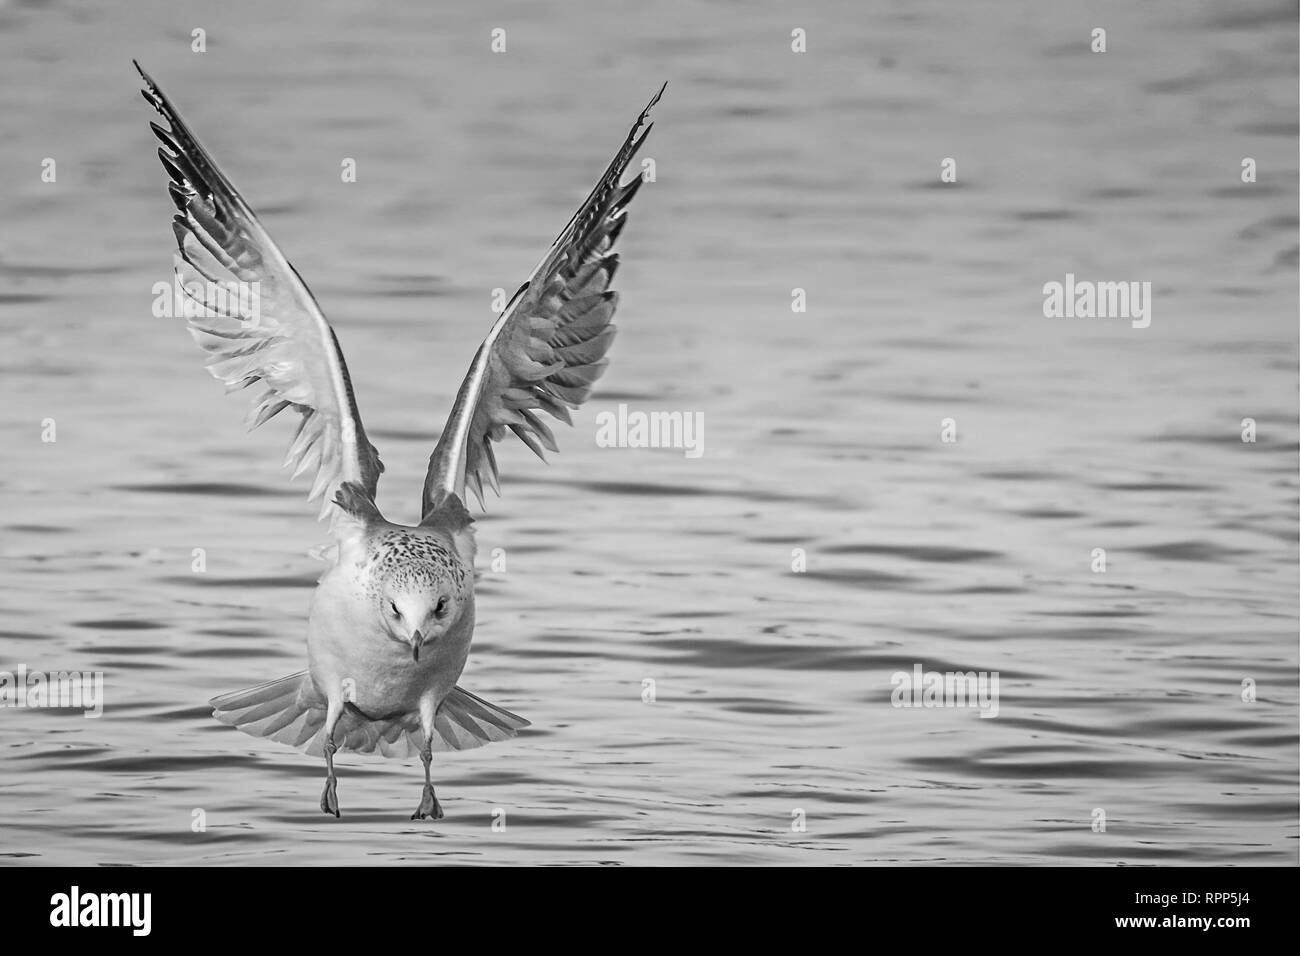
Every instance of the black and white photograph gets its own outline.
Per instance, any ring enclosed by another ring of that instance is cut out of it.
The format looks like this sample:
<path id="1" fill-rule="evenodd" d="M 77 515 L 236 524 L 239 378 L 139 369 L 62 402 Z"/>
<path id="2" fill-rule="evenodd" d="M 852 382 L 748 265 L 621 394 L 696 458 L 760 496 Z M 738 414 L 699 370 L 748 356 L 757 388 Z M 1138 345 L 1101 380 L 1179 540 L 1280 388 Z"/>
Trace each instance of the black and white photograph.
<path id="1" fill-rule="evenodd" d="M 0 868 L 419 867 L 423 866 L 1296 868 L 1300 809 L 1300 20 L 1296 0 L 650 2 L 287 0 L 0 0 Z M 1252 912 L 1231 882 L 1165 883 L 1093 915 L 1111 926 L 1189 925 L 1241 943 Z M 149 934 L 147 909 L 67 879 L 36 922 Z"/>

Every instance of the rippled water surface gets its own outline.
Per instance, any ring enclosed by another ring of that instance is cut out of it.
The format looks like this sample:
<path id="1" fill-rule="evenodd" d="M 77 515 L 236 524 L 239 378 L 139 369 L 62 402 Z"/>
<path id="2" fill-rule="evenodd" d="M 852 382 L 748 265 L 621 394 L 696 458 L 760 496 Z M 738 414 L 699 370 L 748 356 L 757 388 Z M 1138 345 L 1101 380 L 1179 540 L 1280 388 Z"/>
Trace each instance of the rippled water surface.
<path id="1" fill-rule="evenodd" d="M 0 668 L 102 670 L 107 704 L 98 721 L 60 710 L 0 710 L 0 857 L 32 863 L 887 863 L 1295 863 L 1297 852 L 1297 47 L 1294 3 L 673 3 L 671 13 L 640 3 L 426 5 L 237 3 L 0 3 L 0 609 Z M 517 286 L 587 190 L 651 91 L 670 81 L 650 146 L 658 180 L 640 193 L 622 242 L 620 333 L 611 369 L 547 466 L 518 446 L 500 451 L 505 493 L 480 521 L 479 631 L 462 685 L 534 721 L 519 739 L 435 762 L 444 822 L 408 822 L 421 785 L 419 764 L 341 757 L 341 821 L 319 814 L 320 762 L 211 721 L 208 697 L 298 670 L 323 529 L 277 467 L 288 437 L 281 421 L 248 436 L 180 324 L 151 316 L 152 284 L 170 278 L 170 208 L 130 57 L 158 78 L 306 278 L 339 331 L 370 432 L 388 465 L 379 503 L 394 520 L 414 520 L 424 464 L 467 363 L 491 320 L 491 289 Z M 1043 318 L 1042 285 L 1065 276 L 1152 282 L 1152 322 Z M 594 416 L 618 407 L 703 412 L 705 453 L 598 448 Z M 891 707 L 891 674 L 923 669 L 999 672 L 1000 713 Z M 1088 51 L 1092 27 L 1108 29 L 1108 53 Z M 942 158 L 957 160 L 958 183 L 937 182 Z M 507 30 L 507 53 L 489 52 L 492 28 Z M 808 53 L 789 52 L 793 28 L 807 30 Z M 1242 157 L 1257 161 L 1258 183 L 1241 183 Z M 189 52 L 193 28 L 206 29 L 207 53 Z M 357 160 L 357 183 L 340 182 L 343 158 Z M 40 181 L 43 158 L 57 160 L 57 182 Z M 791 313 L 793 288 L 806 290 L 807 313 Z M 1258 441 L 1241 442 L 1242 419 L 1256 420 Z"/>

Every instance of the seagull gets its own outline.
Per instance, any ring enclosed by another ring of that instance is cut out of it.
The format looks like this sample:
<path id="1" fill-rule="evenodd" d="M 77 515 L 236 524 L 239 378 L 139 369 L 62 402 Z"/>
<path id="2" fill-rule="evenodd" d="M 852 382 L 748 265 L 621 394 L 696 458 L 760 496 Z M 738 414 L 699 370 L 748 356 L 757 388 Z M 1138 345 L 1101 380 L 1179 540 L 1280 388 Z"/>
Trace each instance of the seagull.
<path id="1" fill-rule="evenodd" d="M 326 778 L 320 810 L 339 818 L 334 756 L 339 750 L 403 758 L 419 755 L 425 773 L 421 800 L 411 820 L 444 817 L 431 778 L 432 753 L 467 749 L 513 737 L 530 722 L 456 686 L 467 660 L 475 624 L 474 521 L 465 504 L 467 486 L 483 506 L 485 482 L 500 494 L 493 444 L 511 432 L 540 457 L 558 446 L 540 411 L 572 426 L 570 411 L 583 405 L 607 365 L 618 295 L 609 288 L 620 258 L 612 251 L 643 178 L 621 181 L 653 126 L 647 119 L 667 84 L 653 96 L 591 192 L 504 309 L 477 351 L 430 457 L 416 526 L 389 522 L 374 503 L 382 466 L 375 446 L 368 440 L 339 340 L 301 277 L 153 80 L 135 63 L 144 83 L 143 96 L 168 125 L 151 122 L 174 206 L 177 284 L 192 301 L 184 310 L 189 330 L 208 356 L 206 368 L 232 391 L 257 386 L 246 424 L 256 428 L 287 409 L 299 417 L 284 467 L 315 475 L 308 501 L 319 500 L 334 543 L 312 599 L 307 624 L 307 670 L 211 699 L 214 718 L 254 736 L 271 738 L 326 760 Z M 213 288 L 255 287 L 257 297 L 211 295 Z"/>

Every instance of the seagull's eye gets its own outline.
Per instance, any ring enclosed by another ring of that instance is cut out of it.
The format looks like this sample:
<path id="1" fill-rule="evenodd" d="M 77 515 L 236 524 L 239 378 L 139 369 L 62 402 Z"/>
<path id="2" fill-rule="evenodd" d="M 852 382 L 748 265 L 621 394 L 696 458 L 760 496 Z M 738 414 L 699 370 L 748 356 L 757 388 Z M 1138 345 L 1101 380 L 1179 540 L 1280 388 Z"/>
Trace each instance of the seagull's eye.
<path id="1" fill-rule="evenodd" d="M 443 596 L 439 598 L 434 611 L 435 615 L 440 618 L 446 615 L 449 603 L 447 597 Z"/>
<path id="2" fill-rule="evenodd" d="M 396 605 L 395 602 L 390 601 L 390 608 L 392 612 L 395 617 L 400 618 L 402 614 Z"/>

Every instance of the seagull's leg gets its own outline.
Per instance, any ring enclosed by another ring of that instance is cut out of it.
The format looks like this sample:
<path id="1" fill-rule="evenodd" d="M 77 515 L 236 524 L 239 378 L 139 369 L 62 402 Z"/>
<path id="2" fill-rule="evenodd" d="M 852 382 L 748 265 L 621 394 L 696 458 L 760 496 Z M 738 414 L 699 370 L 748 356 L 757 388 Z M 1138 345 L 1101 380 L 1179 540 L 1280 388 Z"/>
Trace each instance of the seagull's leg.
<path id="1" fill-rule="evenodd" d="M 434 710 L 426 704 L 422 709 L 422 721 L 424 733 L 424 745 L 420 753 L 424 769 L 425 781 L 420 805 L 410 818 L 414 820 L 421 820 L 427 817 L 437 820 L 443 818 L 444 814 L 436 795 L 431 781 L 432 741 L 434 732 L 433 721 Z"/>
<path id="2" fill-rule="evenodd" d="M 425 780 L 421 803 L 410 819 L 417 820 L 429 817 L 436 820 L 443 818 L 444 814 L 433 787 L 430 776 L 432 754 L 430 745 L 426 743 L 425 748 L 421 751 L 420 756 L 424 766 Z"/>
<path id="3" fill-rule="evenodd" d="M 337 749 L 334 739 L 334 733 L 342 708 L 336 709 L 332 701 L 328 710 L 325 730 L 326 736 L 324 748 L 327 770 L 327 776 L 320 803 L 321 810 L 338 818 L 340 814 L 336 791 L 337 779 L 334 772 L 333 757 Z"/>

